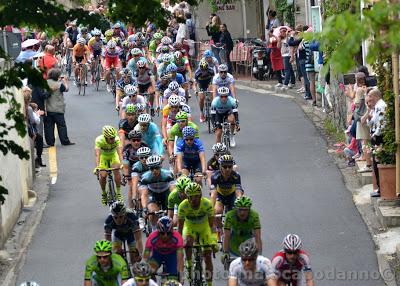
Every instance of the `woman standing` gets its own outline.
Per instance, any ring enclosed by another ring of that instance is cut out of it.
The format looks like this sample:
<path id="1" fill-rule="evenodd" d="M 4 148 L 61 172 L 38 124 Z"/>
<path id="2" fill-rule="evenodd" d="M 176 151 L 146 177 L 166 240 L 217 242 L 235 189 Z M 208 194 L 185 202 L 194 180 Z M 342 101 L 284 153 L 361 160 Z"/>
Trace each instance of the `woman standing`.
<path id="1" fill-rule="evenodd" d="M 271 49 L 270 56 L 273 71 L 278 80 L 278 84 L 275 85 L 276 88 L 279 88 L 283 86 L 282 83 L 282 70 L 284 69 L 283 60 L 281 52 L 281 41 L 280 37 L 276 37 L 271 31 L 270 34 L 270 38 L 269 42 L 270 42 L 269 48 Z"/>
<path id="2" fill-rule="evenodd" d="M 217 59 L 220 64 L 221 62 L 219 51 L 220 51 L 219 46 L 221 45 L 220 41 L 221 35 L 220 27 L 222 23 L 220 19 L 217 15 L 213 14 L 210 17 L 210 21 L 206 26 L 207 35 L 211 37 L 210 45 L 211 44 L 212 51 L 214 55 Z"/>
<path id="3" fill-rule="evenodd" d="M 230 59 L 230 53 L 232 52 L 234 44 L 230 34 L 225 23 L 220 25 L 221 39 L 221 41 L 225 50 L 225 61 L 228 67 L 228 72 L 232 74 L 232 65 Z"/>

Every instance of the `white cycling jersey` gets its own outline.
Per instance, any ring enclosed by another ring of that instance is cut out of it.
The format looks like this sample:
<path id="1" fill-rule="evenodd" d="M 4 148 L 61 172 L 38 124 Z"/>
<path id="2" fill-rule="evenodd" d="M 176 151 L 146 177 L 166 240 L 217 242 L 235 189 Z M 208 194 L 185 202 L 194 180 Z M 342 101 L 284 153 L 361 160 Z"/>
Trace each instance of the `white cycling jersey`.
<path id="1" fill-rule="evenodd" d="M 175 93 L 176 94 L 179 96 L 185 97 L 186 96 L 185 91 L 183 88 L 179 87 L 178 92 L 173 92 L 168 88 L 164 91 L 163 98 L 168 99 L 171 95 Z"/>
<path id="2" fill-rule="evenodd" d="M 230 84 L 234 84 L 234 80 L 233 76 L 229 73 L 227 73 L 227 75 L 225 79 L 222 79 L 219 73 L 218 73 L 213 77 L 212 84 L 218 87 L 229 87 Z"/>
<path id="3" fill-rule="evenodd" d="M 277 277 L 272 268 L 271 263 L 269 259 L 262 256 L 258 256 L 256 262 L 256 268 L 254 272 L 247 271 L 244 269 L 242 261 L 240 257 L 233 260 L 231 264 L 229 270 L 229 278 L 237 279 L 237 286 L 264 286 L 266 280 L 272 279 L 276 279 Z"/>
<path id="4" fill-rule="evenodd" d="M 132 278 L 128 280 L 121 286 L 135 286 L 137 285 L 134 278 Z M 149 286 L 158 286 L 158 285 L 154 280 L 150 279 L 149 282 Z"/>
<path id="5" fill-rule="evenodd" d="M 135 96 L 133 101 L 132 98 L 128 96 L 125 96 L 122 100 L 122 108 L 125 109 L 127 104 L 135 104 L 139 103 L 143 105 L 147 104 L 146 103 L 146 101 L 144 97 L 140 95 L 136 95 L 136 98 Z"/>

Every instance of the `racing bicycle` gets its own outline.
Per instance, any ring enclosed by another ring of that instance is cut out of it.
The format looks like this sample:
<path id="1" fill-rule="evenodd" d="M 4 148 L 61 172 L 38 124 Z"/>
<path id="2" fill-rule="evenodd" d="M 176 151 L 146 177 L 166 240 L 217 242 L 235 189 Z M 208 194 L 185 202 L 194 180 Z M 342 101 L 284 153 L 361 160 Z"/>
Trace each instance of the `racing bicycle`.
<path id="1" fill-rule="evenodd" d="M 115 185 L 113 173 L 113 171 L 120 170 L 119 166 L 118 168 L 112 168 L 98 169 L 96 173 L 98 180 L 100 179 L 99 173 L 104 170 L 107 174 L 106 192 L 107 194 L 107 205 L 110 206 L 115 202 L 117 201 Z"/>

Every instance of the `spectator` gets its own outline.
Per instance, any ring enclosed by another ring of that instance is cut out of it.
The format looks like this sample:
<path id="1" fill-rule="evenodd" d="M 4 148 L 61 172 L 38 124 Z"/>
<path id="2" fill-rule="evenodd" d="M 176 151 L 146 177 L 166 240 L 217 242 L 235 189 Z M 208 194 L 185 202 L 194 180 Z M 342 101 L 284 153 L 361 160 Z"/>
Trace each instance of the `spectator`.
<path id="1" fill-rule="evenodd" d="M 54 133 L 54 128 L 56 124 L 57 126 L 58 134 L 62 145 L 74 145 L 75 143 L 71 142 L 68 137 L 67 128 L 64 116 L 65 112 L 65 102 L 63 93 L 68 91 L 68 82 L 67 78 L 61 78 L 61 72 L 59 68 L 54 68 L 49 71 L 48 76 L 47 82 L 49 86 L 52 91 L 50 95 L 46 100 L 46 115 L 44 119 L 44 129 L 45 137 L 46 141 L 49 146 L 54 146 L 55 142 Z"/>
<path id="2" fill-rule="evenodd" d="M 39 41 L 31 39 L 26 41 L 21 44 L 22 49 L 15 61 L 17 63 L 27 63 L 32 62 L 33 58 L 37 53 L 38 45 Z"/>
<path id="3" fill-rule="evenodd" d="M 178 17 L 176 17 L 178 25 L 178 28 L 176 36 L 176 42 L 183 44 L 185 43 L 183 42 L 189 38 L 189 36 L 188 29 L 186 24 L 186 20 L 185 20 L 183 15 L 181 14 L 180 13 Z"/>
<path id="4" fill-rule="evenodd" d="M 268 31 L 271 31 L 273 29 L 281 26 L 279 19 L 276 17 L 277 15 L 276 11 L 270 10 L 266 13 L 268 13 L 268 20 L 267 27 L 266 27 Z"/>
<path id="5" fill-rule="evenodd" d="M 288 41 L 289 41 L 286 27 L 282 27 L 280 28 L 281 48 L 281 52 L 283 60 L 285 73 L 284 84 L 283 89 L 285 89 L 292 88 L 295 84 L 295 76 L 291 62 L 295 59 L 293 59 L 291 53 L 291 49 L 288 43 Z"/>
<path id="6" fill-rule="evenodd" d="M 196 37 L 195 28 L 195 24 L 192 18 L 192 14 L 190 13 L 186 13 L 185 15 L 186 21 L 186 25 L 188 29 L 189 37 L 189 39 L 195 41 Z"/>
<path id="7" fill-rule="evenodd" d="M 386 104 L 381 97 L 381 92 L 376 88 L 372 88 L 367 94 L 366 98 L 366 102 L 368 109 L 367 123 L 370 128 L 371 144 L 374 150 L 377 150 L 382 143 L 383 143 L 382 130 L 384 126 L 384 119 Z M 371 193 L 371 197 L 380 197 L 380 185 L 378 167 L 377 168 L 378 163 L 376 159 L 376 155 L 373 153 L 372 158 L 373 171 L 378 189 Z"/>
<path id="8" fill-rule="evenodd" d="M 38 61 L 38 66 L 41 71 L 42 71 L 43 77 L 45 79 L 47 79 L 47 74 L 49 70 L 55 67 L 57 67 L 58 61 L 56 57 L 55 56 L 55 50 L 54 46 L 50 45 L 46 45 L 44 52 L 44 56 L 39 60 Z"/>
<path id="9" fill-rule="evenodd" d="M 221 62 L 220 56 L 219 54 L 220 50 L 219 46 L 221 45 L 220 40 L 221 33 L 220 30 L 220 25 L 222 24 L 220 19 L 219 16 L 215 15 L 216 14 L 211 14 L 210 19 L 206 26 L 207 35 L 211 37 L 210 44 L 214 55 L 217 59 L 220 64 Z"/>
<path id="10" fill-rule="evenodd" d="M 229 32 L 225 23 L 224 23 L 220 25 L 221 39 L 221 41 L 223 44 L 226 52 L 225 53 L 226 62 L 228 67 L 228 72 L 232 74 L 232 65 L 230 59 L 230 55 L 233 49 L 234 45 L 231 35 Z"/>
<path id="11" fill-rule="evenodd" d="M 305 70 L 307 74 L 307 79 L 308 77 L 310 87 L 310 91 L 313 102 L 313 106 L 317 106 L 316 99 L 316 77 L 314 65 L 314 57 L 313 52 L 310 46 L 311 43 L 303 40 L 301 46 L 300 44 L 299 49 L 303 49 L 305 52 L 306 57 L 305 60 Z M 310 27 L 304 32 L 312 32 L 312 30 Z"/>
<path id="12" fill-rule="evenodd" d="M 346 157 L 348 160 L 348 166 L 350 167 L 354 167 L 355 165 L 355 160 L 353 157 L 359 152 L 358 147 L 357 141 L 355 137 L 351 137 L 351 141 L 350 142 L 344 150 L 344 153 Z"/>
<path id="13" fill-rule="evenodd" d="M 362 123 L 362 118 L 367 112 L 367 107 L 365 103 L 365 97 L 367 89 L 365 82 L 365 74 L 359 71 L 356 75 L 356 80 L 360 81 L 361 78 L 364 82 L 361 88 L 357 88 L 354 103 L 355 104 L 354 119 L 356 122 L 356 137 L 358 144 L 359 154 L 355 156 L 357 160 L 365 160 L 365 157 L 363 153 L 367 144 L 367 141 L 370 140 L 369 129 L 365 121 Z"/>
<path id="14" fill-rule="evenodd" d="M 277 78 L 278 82 L 275 87 L 279 88 L 282 87 L 282 70 L 284 69 L 283 60 L 281 53 L 281 42 L 280 37 L 276 37 L 272 32 L 270 32 L 269 43 L 270 41 L 269 47 L 271 51 L 270 56 L 272 67 L 273 72 Z"/>

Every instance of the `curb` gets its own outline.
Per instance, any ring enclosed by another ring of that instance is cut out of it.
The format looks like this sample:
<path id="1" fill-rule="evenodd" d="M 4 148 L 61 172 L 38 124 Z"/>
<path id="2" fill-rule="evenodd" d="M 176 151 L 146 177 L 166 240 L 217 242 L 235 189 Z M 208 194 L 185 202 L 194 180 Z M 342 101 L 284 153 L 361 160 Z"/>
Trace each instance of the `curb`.
<path id="1" fill-rule="evenodd" d="M 358 186 L 358 188 L 352 187 L 347 184 L 349 176 L 355 176 L 345 172 L 344 171 L 345 169 L 339 167 L 338 163 L 339 163 L 341 159 L 334 156 L 332 158 L 337 166 L 342 175 L 346 187 L 352 194 L 353 202 L 367 227 L 375 246 L 375 252 L 377 256 L 378 268 L 382 278 L 387 286 L 397 286 L 396 278 L 388 259 L 388 255 L 379 252 L 380 247 L 377 234 L 382 233 L 382 228 L 374 211 L 374 209 L 369 197 L 369 190 L 368 193 L 368 202 L 362 202 L 364 203 L 357 202 L 357 197 L 362 191 L 365 186 Z M 319 129 L 323 129 L 323 123 L 327 116 L 319 107 L 314 107 L 295 92 L 291 90 L 287 90 L 285 93 L 294 97 L 290 99 L 297 103 L 312 123 Z M 274 85 L 267 82 L 260 83 L 262 82 L 243 80 L 236 80 L 237 84 L 257 89 L 261 89 L 276 92 Z M 329 146 L 328 140 L 323 132 L 320 132 L 322 137 L 324 138 Z M 400 244 L 397 245 L 397 253 L 400 259 Z M 359 175 L 356 175 L 358 182 L 359 180 Z"/>

